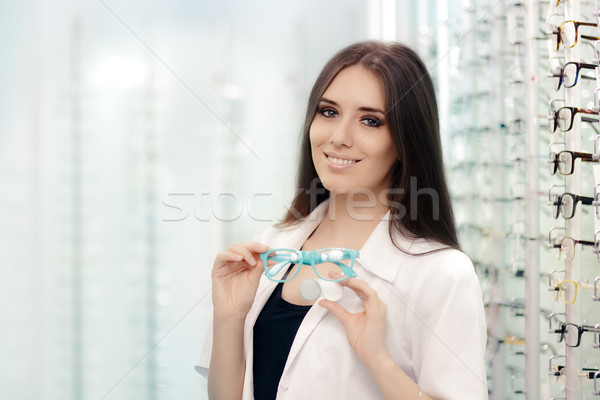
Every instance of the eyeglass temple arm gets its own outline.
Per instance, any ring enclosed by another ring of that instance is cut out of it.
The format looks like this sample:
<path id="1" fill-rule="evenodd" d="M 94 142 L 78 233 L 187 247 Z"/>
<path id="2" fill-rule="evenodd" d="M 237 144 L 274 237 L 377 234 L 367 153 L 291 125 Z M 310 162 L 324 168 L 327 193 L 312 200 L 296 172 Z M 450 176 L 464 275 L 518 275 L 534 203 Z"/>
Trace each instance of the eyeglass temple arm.
<path id="1" fill-rule="evenodd" d="M 589 40 L 600 40 L 600 37 L 587 35 L 581 35 L 580 34 L 581 38 Z M 592 25 L 585 25 L 588 26 L 597 26 L 594 24 Z"/>
<path id="2" fill-rule="evenodd" d="M 575 108 L 577 112 L 594 115 L 598 115 L 599 112 L 591 109 L 583 108 Z M 600 38 L 599 39 L 600 41 Z"/>
<path id="3" fill-rule="evenodd" d="M 593 154 L 589 153 L 577 152 L 571 152 L 572 155 L 574 160 L 578 158 L 582 160 L 582 162 L 596 162 L 599 160 L 595 160 L 593 157 Z"/>
<path id="4" fill-rule="evenodd" d="M 579 200 L 582 204 L 586 205 L 590 205 L 593 203 L 594 199 L 593 197 L 583 196 L 576 196 L 577 200 Z"/>
<path id="5" fill-rule="evenodd" d="M 582 245 L 594 246 L 596 245 L 595 243 L 591 241 L 581 240 L 574 240 L 576 244 L 577 243 L 578 243 Z"/>
<path id="6" fill-rule="evenodd" d="M 599 120 L 594 118 L 586 117 L 581 117 L 581 121 L 584 122 L 591 123 L 595 123 L 599 122 Z M 594 114 L 596 114 L 595 111 Z"/>

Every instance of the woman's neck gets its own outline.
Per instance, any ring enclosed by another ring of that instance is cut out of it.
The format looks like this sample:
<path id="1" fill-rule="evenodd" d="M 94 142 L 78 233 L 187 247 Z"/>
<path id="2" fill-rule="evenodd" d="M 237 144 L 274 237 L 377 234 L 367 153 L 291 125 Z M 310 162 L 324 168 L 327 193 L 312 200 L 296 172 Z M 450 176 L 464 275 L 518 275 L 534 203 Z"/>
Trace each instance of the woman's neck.
<path id="1" fill-rule="evenodd" d="M 363 246 L 373 230 L 389 210 L 389 207 L 367 196 L 363 196 L 339 194 L 332 192 L 330 195 L 328 212 L 307 243 L 308 247 L 345 247 L 359 249 Z M 309 245 L 311 241 L 315 246 Z"/>

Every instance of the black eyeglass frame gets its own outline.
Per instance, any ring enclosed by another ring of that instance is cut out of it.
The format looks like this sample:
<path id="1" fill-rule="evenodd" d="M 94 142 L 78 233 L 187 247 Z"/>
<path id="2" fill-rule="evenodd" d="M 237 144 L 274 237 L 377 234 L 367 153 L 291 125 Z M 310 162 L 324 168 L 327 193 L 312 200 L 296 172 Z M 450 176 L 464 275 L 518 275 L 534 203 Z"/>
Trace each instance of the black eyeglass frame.
<path id="1" fill-rule="evenodd" d="M 570 122 L 567 129 L 559 129 L 563 132 L 566 132 L 572 129 L 575 116 L 577 113 L 581 113 L 593 115 L 599 115 L 599 112 L 588 109 L 573 107 L 564 106 L 553 112 L 551 112 L 550 119 L 552 119 L 554 123 L 553 128 L 549 133 L 554 133 L 558 127 L 559 123 L 558 124 L 559 116 L 561 110 L 570 110 Z M 582 117 L 582 122 L 599 122 L 597 119 Z"/>
<path id="2" fill-rule="evenodd" d="M 586 325 L 579 325 L 572 323 L 562 323 L 560 328 L 554 330 L 554 333 L 560 334 L 558 341 L 559 343 L 563 341 L 565 337 L 566 330 L 568 325 L 575 327 L 577 329 L 578 333 L 577 341 L 575 345 L 570 345 L 565 340 L 565 345 L 572 348 L 579 347 L 581 343 L 581 338 L 584 332 L 598 332 L 594 327 Z"/>
<path id="3" fill-rule="evenodd" d="M 568 62 L 560 68 L 560 73 L 552 75 L 559 78 L 558 83 L 556 90 L 560 89 L 564 82 L 564 72 L 566 68 L 570 65 L 575 65 L 576 69 L 575 78 L 573 84 L 570 85 L 564 84 L 564 88 L 569 88 L 573 87 L 577 84 L 581 69 L 595 69 L 597 65 L 592 64 L 577 62 Z M 586 79 L 595 80 L 595 77 L 593 77 L 582 75 L 582 79 Z"/>
<path id="4" fill-rule="evenodd" d="M 568 150 L 564 150 L 557 153 L 553 152 L 549 152 L 549 163 L 554 165 L 551 165 L 551 175 L 555 175 L 557 171 L 562 175 L 573 175 L 575 160 L 580 159 L 584 162 L 599 162 L 595 159 L 593 154 L 589 153 L 576 152 Z M 560 154 L 571 154 L 571 164 L 568 170 L 571 172 L 565 173 L 560 170 Z"/>
<path id="5" fill-rule="evenodd" d="M 593 197 L 583 196 L 576 195 L 571 193 L 566 192 L 560 195 L 556 195 L 552 204 L 555 209 L 554 218 L 556 219 L 560 216 L 561 212 L 561 207 L 563 203 L 563 198 L 570 197 L 573 201 L 573 206 L 572 213 L 568 216 L 563 214 L 564 219 L 572 219 L 574 216 L 577 208 L 577 204 L 580 202 L 585 205 L 592 205 L 594 199 Z"/>

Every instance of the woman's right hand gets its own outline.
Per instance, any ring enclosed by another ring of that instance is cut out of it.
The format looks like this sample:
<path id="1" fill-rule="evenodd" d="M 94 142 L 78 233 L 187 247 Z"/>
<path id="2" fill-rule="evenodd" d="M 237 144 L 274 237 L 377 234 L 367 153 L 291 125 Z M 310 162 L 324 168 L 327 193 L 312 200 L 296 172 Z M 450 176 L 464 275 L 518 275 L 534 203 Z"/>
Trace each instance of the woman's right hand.
<path id="1" fill-rule="evenodd" d="M 239 321 L 244 320 L 253 303 L 261 276 L 264 271 L 259 254 L 269 250 L 268 246 L 255 242 L 238 245 L 234 244 L 216 256 L 211 275 L 212 283 L 213 318 L 220 321 Z"/>

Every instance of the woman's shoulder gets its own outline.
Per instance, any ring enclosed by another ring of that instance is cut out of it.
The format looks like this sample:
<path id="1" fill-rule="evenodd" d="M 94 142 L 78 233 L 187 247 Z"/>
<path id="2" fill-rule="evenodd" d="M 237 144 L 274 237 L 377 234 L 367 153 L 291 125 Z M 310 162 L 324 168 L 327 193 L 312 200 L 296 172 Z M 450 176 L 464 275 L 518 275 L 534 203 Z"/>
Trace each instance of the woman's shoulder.
<path id="1" fill-rule="evenodd" d="M 458 249 L 449 247 L 436 241 L 425 239 L 416 239 L 410 249 L 414 256 L 410 256 L 410 265 L 404 266 L 413 270 L 413 273 L 417 273 L 430 279 L 477 279 L 473 263 L 467 254 Z"/>

